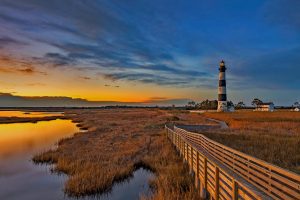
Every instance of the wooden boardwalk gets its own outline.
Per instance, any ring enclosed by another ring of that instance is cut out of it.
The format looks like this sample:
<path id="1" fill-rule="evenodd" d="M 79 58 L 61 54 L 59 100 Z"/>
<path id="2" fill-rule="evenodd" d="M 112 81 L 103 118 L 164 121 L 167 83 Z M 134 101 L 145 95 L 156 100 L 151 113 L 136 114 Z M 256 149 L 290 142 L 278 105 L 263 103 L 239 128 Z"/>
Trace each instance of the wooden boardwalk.
<path id="1" fill-rule="evenodd" d="M 230 148 L 214 141 L 201 134 L 190 132 L 175 126 L 173 128 L 165 126 L 168 137 L 182 156 L 185 162 L 187 162 L 191 170 L 195 176 L 195 184 L 200 188 L 201 196 L 206 198 L 215 199 L 261 199 L 300 200 L 300 176 L 294 173 L 253 157 Z"/>

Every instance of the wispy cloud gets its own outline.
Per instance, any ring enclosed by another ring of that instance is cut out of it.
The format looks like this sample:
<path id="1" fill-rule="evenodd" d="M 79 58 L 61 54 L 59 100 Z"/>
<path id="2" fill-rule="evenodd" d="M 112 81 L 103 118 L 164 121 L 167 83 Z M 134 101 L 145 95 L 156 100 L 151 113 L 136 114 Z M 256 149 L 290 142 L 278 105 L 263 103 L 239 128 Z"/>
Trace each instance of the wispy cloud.
<path id="1" fill-rule="evenodd" d="M 131 16 L 129 12 L 113 12 L 117 5 L 107 1 L 99 2 L 87 1 L 84 6 L 81 2 L 56 1 L 51 2 L 31 1 L 25 5 L 20 1 L 13 2 L 4 0 L 2 4 L 3 5 L 1 19 L 13 24 L 18 27 L 21 27 L 29 38 L 38 42 L 42 42 L 57 48 L 61 52 L 51 52 L 47 53 L 42 57 L 37 57 L 33 56 L 33 61 L 41 65 L 47 65 L 57 67 L 71 67 L 75 68 L 84 65 L 94 67 L 103 73 L 107 73 L 116 79 L 125 79 L 131 81 L 140 81 L 144 83 L 150 83 L 166 85 L 172 85 L 184 82 L 187 86 L 187 81 L 170 81 L 155 74 L 164 73 L 166 78 L 178 75 L 189 77 L 205 76 L 209 74 L 198 70 L 188 69 L 181 64 L 176 62 L 169 48 L 173 44 L 169 44 L 164 41 L 155 41 L 152 34 L 145 34 L 144 30 L 137 26 L 135 20 L 131 22 L 126 19 Z M 47 30 L 56 34 L 61 34 L 66 37 L 71 35 L 75 39 L 71 42 L 66 39 L 53 40 L 45 31 Z M 39 14 L 47 16 L 47 21 L 34 17 Z M 36 34 L 26 30 L 33 26 L 37 27 Z M 10 15 L 12 10 L 26 16 L 21 18 L 20 15 Z M 32 14 L 23 13 L 23 9 L 32 9 Z M 127 77 L 120 77 L 120 70 L 126 73 Z M 154 22 L 150 21 L 146 25 L 152 27 Z M 72 9 L 68 9 L 68 5 L 72 5 Z M 166 31 L 164 30 L 154 29 L 158 31 Z M 139 70 L 143 72 L 134 73 Z M 143 77 L 136 77 L 141 74 Z M 58 9 L 56 5 L 60 5 Z"/>
<path id="2" fill-rule="evenodd" d="M 6 46 L 17 45 L 25 45 L 28 43 L 20 41 L 6 36 L 4 37 L 0 37 L 0 49 L 6 47 Z"/>
<path id="3" fill-rule="evenodd" d="M 36 82 L 32 83 L 29 83 L 25 85 L 28 86 L 33 87 L 40 86 L 44 86 L 47 84 Z"/>
<path id="4" fill-rule="evenodd" d="M 49 64 L 50 65 L 54 67 L 58 67 L 65 66 L 72 67 L 76 61 L 71 58 L 58 53 L 48 53 L 43 56 L 45 57 L 34 57 L 32 58 L 34 62 L 43 65 Z"/>
<path id="5" fill-rule="evenodd" d="M 86 76 L 79 76 L 80 79 L 87 80 L 91 80 L 93 78 Z"/>
<path id="6" fill-rule="evenodd" d="M 19 69 L 17 70 L 19 71 L 26 74 L 31 74 L 35 73 L 35 72 L 34 68 L 31 68 L 27 67 L 29 68 Z"/>
<path id="7" fill-rule="evenodd" d="M 48 75 L 47 72 L 43 71 L 40 70 L 33 66 L 32 62 L 26 59 L 16 59 L 10 56 L 1 56 L 0 54 L 0 72 L 5 73 L 20 73 L 28 75 L 37 75 L 35 74 L 44 75 Z"/>
<path id="8" fill-rule="evenodd" d="M 229 60 L 229 77 L 237 90 L 242 90 L 246 87 L 258 88 L 265 87 L 277 87 L 295 89 L 300 89 L 298 78 L 295 74 L 299 73 L 299 62 L 300 32 L 299 1 L 294 0 L 282 1 L 284 0 L 246 2 L 202 1 L 185 2 L 157 1 L 132 1 L 128 2 L 111 0 L 95 1 L 89 0 L 85 1 L 59 0 L 46 1 L 34 0 L 25 1 L 19 0 L 2 0 L 0 4 L 0 23 L 11 28 L 11 35 L 0 33 L 0 48 L 4 49 L 18 45 L 25 45 L 22 41 L 26 41 L 26 47 L 34 52 L 24 60 L 33 64 L 34 66 L 61 67 L 84 71 L 91 71 L 95 76 L 99 75 L 112 82 L 121 80 L 172 87 L 196 87 L 211 89 L 216 87 L 218 61 L 222 59 Z M 30 68 L 22 67 L 24 73 L 30 74 Z M 42 49 L 38 44 L 48 46 Z M 219 10 L 226 10 L 225 14 Z"/>

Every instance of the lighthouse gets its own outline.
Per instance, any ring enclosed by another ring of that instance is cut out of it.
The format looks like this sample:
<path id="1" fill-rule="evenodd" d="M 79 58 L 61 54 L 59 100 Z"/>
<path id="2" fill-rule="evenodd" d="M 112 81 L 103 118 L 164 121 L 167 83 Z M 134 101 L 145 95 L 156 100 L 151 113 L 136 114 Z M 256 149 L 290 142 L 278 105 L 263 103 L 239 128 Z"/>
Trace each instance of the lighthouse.
<path id="1" fill-rule="evenodd" d="M 218 96 L 218 112 L 224 112 L 228 111 L 227 101 L 226 86 L 226 78 L 225 73 L 226 69 L 225 62 L 223 60 L 220 62 L 219 73 L 219 79 Z"/>

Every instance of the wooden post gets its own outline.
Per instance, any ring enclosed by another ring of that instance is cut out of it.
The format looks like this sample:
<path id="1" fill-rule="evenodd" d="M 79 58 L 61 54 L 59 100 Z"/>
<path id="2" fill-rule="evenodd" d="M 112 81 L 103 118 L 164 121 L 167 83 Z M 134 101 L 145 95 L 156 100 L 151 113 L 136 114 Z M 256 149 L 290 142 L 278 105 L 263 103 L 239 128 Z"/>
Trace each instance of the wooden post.
<path id="1" fill-rule="evenodd" d="M 199 180 L 195 175 L 194 181 L 195 179 L 195 187 L 197 191 L 199 188 Z"/>
<path id="2" fill-rule="evenodd" d="M 168 139 L 169 131 L 168 129 L 165 124 L 166 134 L 166 135 Z"/>
<path id="3" fill-rule="evenodd" d="M 238 200 L 238 186 L 236 181 L 232 178 L 232 200 Z"/>
<path id="4" fill-rule="evenodd" d="M 187 142 L 187 147 L 186 152 L 187 150 L 187 155 L 186 159 L 189 166 L 189 153 L 190 155 L 189 150 L 189 144 Z"/>
<path id="5" fill-rule="evenodd" d="M 207 158 L 204 158 L 204 163 L 203 168 L 204 174 L 204 178 L 203 183 L 201 180 L 200 185 L 200 196 L 202 199 L 206 199 L 207 197 L 207 190 L 206 192 L 207 188 Z"/>
<path id="6" fill-rule="evenodd" d="M 184 157 L 184 141 L 182 140 L 182 136 L 181 139 L 181 147 L 182 157 Z"/>
<path id="7" fill-rule="evenodd" d="M 207 187 L 207 158 L 204 158 L 204 186 L 206 190 Z"/>
<path id="8" fill-rule="evenodd" d="M 185 141 L 183 141 L 183 162 L 185 162 Z"/>
<path id="9" fill-rule="evenodd" d="M 189 158 L 188 160 L 189 154 L 189 146 L 190 145 L 186 144 L 186 159 L 188 166 L 189 164 Z"/>
<path id="10" fill-rule="evenodd" d="M 175 148 L 178 152 L 177 140 L 177 136 L 174 132 L 175 139 L 174 146 L 175 144 Z"/>
<path id="11" fill-rule="evenodd" d="M 182 156 L 182 141 L 180 136 L 179 138 L 179 148 L 180 156 Z"/>
<path id="12" fill-rule="evenodd" d="M 191 145 L 190 159 L 190 174 L 193 174 L 193 148 Z"/>
<path id="13" fill-rule="evenodd" d="M 202 199 L 206 199 L 207 197 L 207 192 L 205 186 L 204 188 L 204 183 L 200 181 L 200 198 Z"/>
<path id="14" fill-rule="evenodd" d="M 172 140 L 173 146 L 175 142 L 174 141 L 174 135 L 176 134 L 172 133 Z"/>
<path id="15" fill-rule="evenodd" d="M 215 200 L 218 200 L 219 198 L 219 169 L 216 165 L 215 172 Z"/>
<path id="16" fill-rule="evenodd" d="M 179 152 L 179 137 L 177 133 L 176 135 L 176 143 L 177 149 Z"/>
<path id="17" fill-rule="evenodd" d="M 183 158 L 183 142 L 182 137 L 180 137 L 181 139 L 181 154 Z"/>
<path id="18" fill-rule="evenodd" d="M 195 180 L 195 186 L 197 190 L 199 186 L 199 153 L 196 149 L 196 165 Z"/>
<path id="19" fill-rule="evenodd" d="M 180 154 L 180 139 L 178 135 L 176 133 L 177 137 L 177 149 Z"/>
<path id="20" fill-rule="evenodd" d="M 196 149 L 196 172 L 195 175 L 196 173 L 196 178 L 199 179 L 199 153 Z"/>

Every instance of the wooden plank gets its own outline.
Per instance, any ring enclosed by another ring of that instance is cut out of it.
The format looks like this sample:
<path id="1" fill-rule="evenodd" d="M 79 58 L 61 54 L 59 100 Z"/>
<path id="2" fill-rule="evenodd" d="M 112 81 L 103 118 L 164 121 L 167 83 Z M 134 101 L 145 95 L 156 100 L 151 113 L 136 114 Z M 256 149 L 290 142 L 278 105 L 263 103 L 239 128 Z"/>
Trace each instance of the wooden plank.
<path id="1" fill-rule="evenodd" d="M 296 181 L 300 182 L 300 177 L 299 175 L 271 164 L 261 160 L 248 155 L 233 149 L 221 144 L 214 141 L 204 136 L 199 134 L 199 135 L 207 141 L 212 142 L 210 143 L 217 145 L 215 146 L 221 147 L 225 150 L 227 150 L 240 156 L 253 162 L 258 163 L 258 164 L 267 168 L 269 168 L 279 174 L 281 174 L 290 178 Z"/>
<path id="2" fill-rule="evenodd" d="M 214 196 L 214 192 L 215 193 L 213 189 L 213 186 L 209 185 L 208 184 L 207 190 L 211 196 Z"/>
<path id="3" fill-rule="evenodd" d="M 215 181 L 214 176 L 215 176 L 215 172 L 210 170 L 207 168 L 208 169 L 207 172 L 208 177 L 213 181 Z"/>
<path id="4" fill-rule="evenodd" d="M 288 179 L 286 179 L 286 178 L 276 174 L 277 173 L 272 173 L 272 178 L 274 178 L 293 188 L 297 190 L 297 188 L 300 193 L 300 184 L 298 184 Z"/>
<path id="5" fill-rule="evenodd" d="M 219 172 L 220 184 L 221 185 L 226 189 L 226 191 L 230 193 L 231 189 L 232 190 L 231 186 L 232 188 L 232 181 L 231 181 L 226 178 L 220 173 Z"/>
<path id="6" fill-rule="evenodd" d="M 215 179 L 214 174 L 207 173 L 207 180 L 210 181 L 214 186 Z"/>
<path id="7" fill-rule="evenodd" d="M 213 165 L 209 162 L 207 162 L 207 168 L 209 173 L 214 174 L 215 170 L 214 172 L 215 169 L 215 166 Z"/>
<path id="8" fill-rule="evenodd" d="M 268 187 L 262 187 L 262 185 L 266 184 L 260 180 L 260 179 L 252 177 L 252 179 L 248 180 L 248 181 L 259 188 L 267 194 L 271 196 L 271 197 L 275 199 L 279 199 L 278 197 L 273 194 L 275 194 L 281 197 L 282 197 L 282 199 L 286 200 L 291 199 L 290 197 L 280 191 L 278 193 L 278 190 L 275 190 L 275 187 L 272 191 L 273 193 L 270 192 L 267 188 Z M 242 175 L 242 177 L 247 179 L 247 176 L 238 172 L 237 172 L 241 177 Z"/>
<path id="9" fill-rule="evenodd" d="M 231 191 L 227 191 L 226 188 L 225 190 L 221 183 L 220 181 L 219 195 L 221 198 L 221 196 L 225 199 L 232 199 L 231 195 Z"/>
<path id="10" fill-rule="evenodd" d="M 235 164 L 239 166 L 238 170 L 241 171 L 243 170 L 248 173 L 248 178 L 250 178 L 254 176 L 250 174 L 249 175 L 249 171 L 251 172 L 262 179 L 263 180 L 265 180 L 266 177 L 265 174 L 262 174 L 258 173 L 252 169 L 250 169 L 246 166 L 239 163 L 240 162 L 235 162 Z M 288 192 L 293 196 L 298 199 L 299 199 L 299 193 L 295 191 L 291 190 L 288 188 L 282 185 L 281 186 L 285 188 L 287 192 Z M 262 185 L 264 185 L 268 188 L 270 188 L 266 185 L 270 184 L 275 183 L 273 184 L 279 186 L 281 185 L 276 182 L 272 181 L 270 183 L 266 182 L 266 183 Z M 276 194 L 281 195 L 280 192 L 279 194 L 277 189 L 274 190 L 276 190 Z M 258 180 L 255 176 L 253 179 Z M 262 184 L 261 180 L 260 182 L 259 180 L 259 184 Z M 220 156 L 219 159 L 223 160 L 224 161 Z M 230 165 L 230 163 L 225 162 Z M 253 165 L 254 164 L 250 165 L 253 166 Z M 283 197 L 284 195 L 284 194 L 282 195 Z M 264 171 L 266 171 L 265 169 Z M 285 197 L 286 199 L 286 196 Z"/>
<path id="11" fill-rule="evenodd" d="M 256 194 L 252 192 L 252 193 L 257 199 L 261 199 L 260 196 L 254 195 Z M 250 190 L 250 192 L 251 192 L 251 191 Z"/>
<path id="12" fill-rule="evenodd" d="M 242 197 L 244 200 L 246 196 L 246 199 L 248 195 L 242 190 L 238 190 L 238 196 Z"/>
<path id="13" fill-rule="evenodd" d="M 213 171 L 209 169 L 213 166 L 216 166 L 214 162 L 212 162 L 209 160 L 195 149 L 191 149 L 191 153 L 187 152 L 185 153 L 188 153 L 193 156 L 187 156 L 191 158 L 191 164 L 194 165 L 194 160 L 196 160 L 196 167 L 197 165 L 199 170 L 197 170 L 195 171 L 199 171 L 199 177 L 201 177 L 201 157 L 204 157 L 203 162 L 203 171 L 207 173 L 204 173 L 203 176 L 204 182 L 206 185 L 207 188 L 208 174 L 208 170 L 210 174 L 214 174 L 212 173 Z M 221 175 L 223 178 L 224 179 L 228 181 L 228 178 L 224 178 L 224 177 L 228 177 L 228 175 L 219 169 L 219 180 Z M 188 145 L 186 146 L 185 146 L 184 150 L 187 151 L 191 148 L 187 148 L 189 147 L 195 147 L 188 141 L 183 142 Z M 213 184 L 211 182 L 211 177 L 209 183 L 212 188 L 211 184 L 212 185 L 214 185 L 217 183 Z M 215 155 L 219 155 L 220 154 L 216 151 L 215 150 Z M 194 155 L 198 155 L 198 162 L 197 160 L 197 156 L 194 159 Z M 255 198 L 259 199 L 259 196 L 255 195 L 254 194 Z M 185 140 L 184 138 L 180 137 L 180 135 L 178 135 L 180 139 Z M 209 149 L 213 149 L 213 147 L 209 146 Z M 219 181 L 218 185 L 219 183 L 219 185 L 222 183 Z M 219 193 L 220 195 L 220 190 L 219 186 Z M 216 190 L 216 187 L 212 189 Z M 216 178 L 213 179 L 217 180 Z M 226 176 L 223 175 L 226 174 Z M 201 142 L 203 143 L 202 140 Z M 251 193 L 252 195 L 252 190 Z M 197 169 L 197 167 L 195 168 Z M 195 153 L 196 152 L 198 153 Z M 222 158 L 222 155 L 221 156 Z M 220 173 L 221 172 L 223 173 Z"/>

